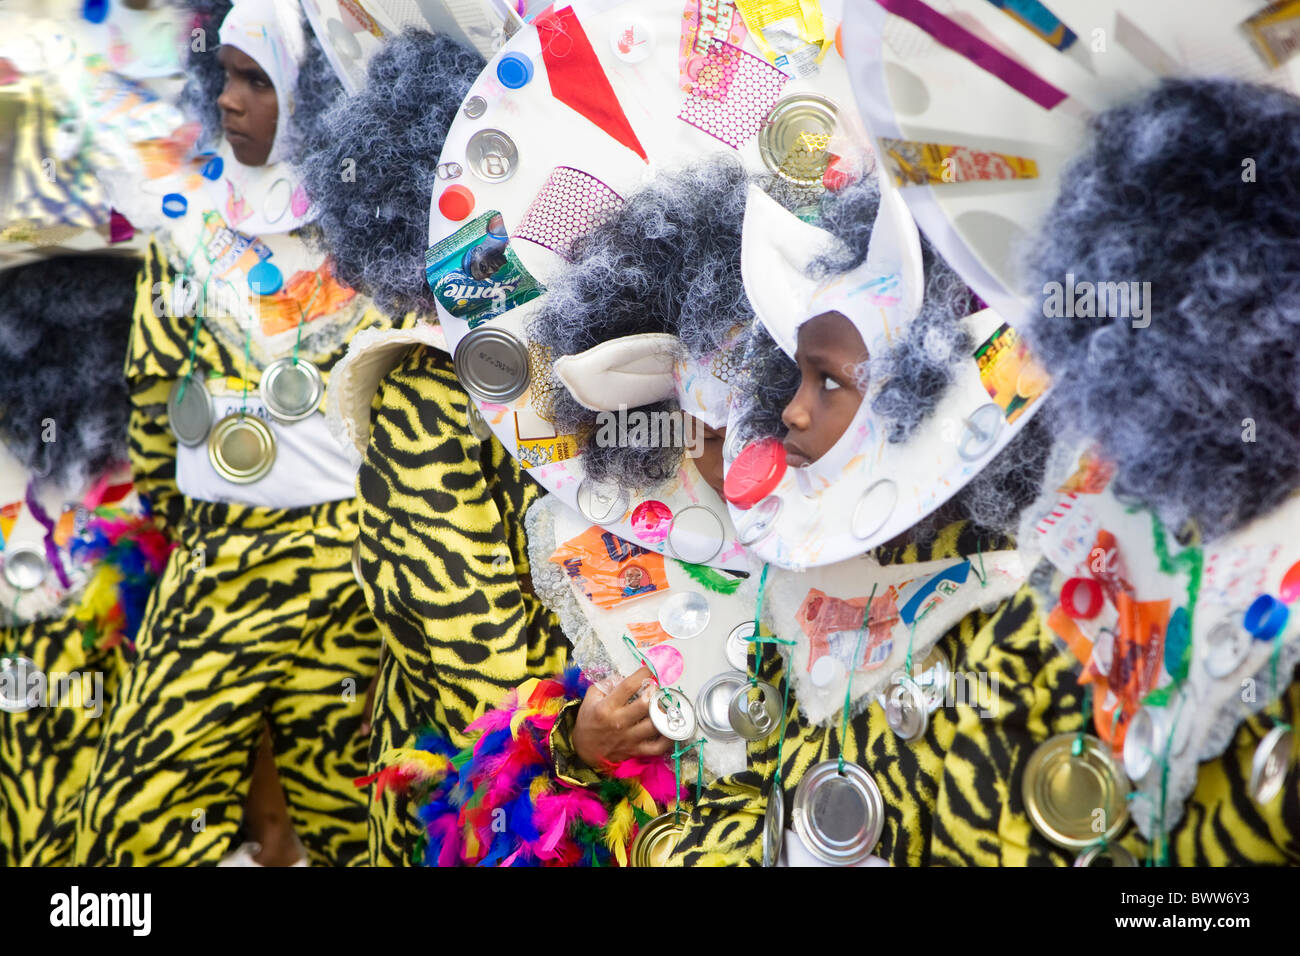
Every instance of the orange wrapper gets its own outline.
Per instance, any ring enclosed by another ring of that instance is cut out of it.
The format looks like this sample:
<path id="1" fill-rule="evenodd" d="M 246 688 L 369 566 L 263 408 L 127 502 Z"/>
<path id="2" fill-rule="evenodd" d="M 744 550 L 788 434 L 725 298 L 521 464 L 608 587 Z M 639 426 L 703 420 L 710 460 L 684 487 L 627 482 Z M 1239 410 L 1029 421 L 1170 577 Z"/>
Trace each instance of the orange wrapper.
<path id="1" fill-rule="evenodd" d="M 669 588 L 663 556 L 640 547 L 594 525 L 580 535 L 565 542 L 551 555 L 550 561 L 561 565 L 570 578 L 593 604 L 603 608 L 614 607 L 647 594 L 664 592 Z"/>

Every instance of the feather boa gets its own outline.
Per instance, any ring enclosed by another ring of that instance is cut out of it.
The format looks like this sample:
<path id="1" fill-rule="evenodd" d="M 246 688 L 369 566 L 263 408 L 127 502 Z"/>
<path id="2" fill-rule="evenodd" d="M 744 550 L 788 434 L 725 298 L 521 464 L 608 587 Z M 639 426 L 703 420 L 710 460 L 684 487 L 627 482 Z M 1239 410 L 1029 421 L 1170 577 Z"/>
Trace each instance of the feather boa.
<path id="1" fill-rule="evenodd" d="M 359 785 L 375 784 L 380 793 L 388 786 L 414 795 L 427 840 L 415 861 L 428 866 L 626 866 L 629 848 L 639 828 L 676 797 L 676 779 L 667 758 L 627 760 L 616 766 L 597 784 L 579 787 L 556 778 L 549 753 L 549 738 L 560 710 L 570 701 L 582 698 L 589 684 L 575 665 L 555 679 L 529 680 L 509 694 L 501 706 L 484 714 L 466 729 L 475 740 L 459 752 L 435 732 L 422 735 L 414 749 L 391 751 L 387 767 L 355 782 Z"/>
<path id="2" fill-rule="evenodd" d="M 86 647 L 134 649 L 134 639 L 141 623 L 149 596 L 175 545 L 157 527 L 148 513 L 137 514 L 122 508 L 101 507 L 94 511 L 83 536 L 71 544 L 73 559 L 94 568 L 74 615 L 83 625 L 83 641 Z"/>

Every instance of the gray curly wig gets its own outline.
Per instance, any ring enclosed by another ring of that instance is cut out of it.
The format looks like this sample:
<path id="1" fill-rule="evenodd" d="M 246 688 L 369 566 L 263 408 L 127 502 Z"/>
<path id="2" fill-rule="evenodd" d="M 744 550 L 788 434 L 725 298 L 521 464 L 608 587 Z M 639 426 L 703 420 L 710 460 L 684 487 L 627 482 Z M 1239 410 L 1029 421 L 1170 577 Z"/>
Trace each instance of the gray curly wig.
<path id="1" fill-rule="evenodd" d="M 529 338 L 556 357 L 576 354 L 610 339 L 642 333 L 665 333 L 677 336 L 690 357 L 702 357 L 720 349 L 735 325 L 752 322 L 753 312 L 744 291 L 740 263 L 741 233 L 749 178 L 739 160 L 720 156 L 662 176 L 627 198 L 618 211 L 573 245 L 572 265 L 547 286 L 549 290 L 528 328 Z M 606 448 L 594 442 L 598 413 L 584 408 L 563 387 L 552 390 L 548 416 L 559 431 L 578 435 L 587 476 L 644 492 L 674 474 L 684 456 L 682 447 L 640 447 L 628 443 Z M 647 411 L 673 411 L 678 403 L 671 401 L 648 406 Z"/>
<path id="2" fill-rule="evenodd" d="M 425 279 L 424 252 L 428 244 L 428 218 L 438 162 L 448 128 L 484 63 L 480 55 L 446 36 L 410 29 L 387 42 L 368 66 L 367 86 L 355 96 L 343 98 L 320 117 L 316 136 L 299 155 L 298 170 L 315 205 L 320 246 L 333 257 L 337 276 L 391 314 L 434 313 L 436 301 Z"/>
<path id="3" fill-rule="evenodd" d="M 213 148 L 222 135 L 221 117 L 217 102 L 225 83 L 225 73 L 218 60 L 218 32 L 222 22 L 234 5 L 228 0 L 182 0 L 180 6 L 191 13 L 191 29 L 202 29 L 205 41 L 202 50 L 196 50 L 191 42 L 186 55 L 187 78 L 180 96 L 183 109 L 203 126 L 199 146 Z M 343 94 L 343 87 L 305 17 L 303 27 L 306 49 L 294 94 L 295 109 L 288 128 L 289 140 L 288 155 L 296 155 L 318 138 L 316 128 L 325 110 Z"/>
<path id="4" fill-rule="evenodd" d="M 30 472 L 73 487 L 93 477 L 114 463 L 125 461 L 129 400 L 122 372 L 134 303 L 139 260 L 122 256 L 68 257 L 48 259 L 0 272 L 0 363 L 6 371 L 0 377 L 0 440 Z"/>
<path id="5" fill-rule="evenodd" d="M 1052 410 L 1065 437 L 1097 439 L 1117 467 L 1116 488 L 1149 504 L 1172 529 L 1192 520 L 1208 540 L 1269 511 L 1300 485 L 1300 157 L 1300 100 L 1276 89 L 1223 79 L 1167 79 L 1153 91 L 1095 117 L 1090 144 L 1066 172 L 1031 262 L 1034 293 L 1044 295 L 1044 314 L 1027 330 L 1031 345 L 1056 382 Z M 1126 316 L 1047 317 L 1048 283 L 1064 283 L 1071 274 L 1076 282 L 1150 282 L 1143 321 Z"/>

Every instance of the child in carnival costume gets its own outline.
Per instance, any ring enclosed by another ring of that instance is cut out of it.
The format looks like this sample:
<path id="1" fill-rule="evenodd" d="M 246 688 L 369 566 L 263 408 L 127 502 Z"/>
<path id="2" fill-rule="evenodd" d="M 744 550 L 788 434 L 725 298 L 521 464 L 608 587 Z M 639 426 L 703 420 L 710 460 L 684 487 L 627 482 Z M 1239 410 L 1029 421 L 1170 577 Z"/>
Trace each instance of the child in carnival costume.
<path id="1" fill-rule="evenodd" d="M 475 425 L 470 401 L 456 377 L 439 328 L 429 320 L 406 330 L 360 336 L 335 376 L 340 386 L 331 402 L 335 426 L 362 465 L 357 487 L 362 504 L 359 564 L 366 595 L 386 640 L 371 728 L 370 773 L 358 782 L 371 788 L 370 860 L 377 865 L 606 861 L 618 858 L 635 833 L 634 812 L 653 816 L 671 792 L 672 774 L 660 763 L 644 779 L 610 780 L 596 790 L 550 782 L 552 762 L 576 751 L 561 732 L 552 734 L 560 707 L 585 692 L 588 682 L 566 667 L 568 645 L 554 617 L 532 591 L 524 517 L 540 491 L 499 443 Z M 386 43 L 369 65 L 367 86 L 326 115 L 329 148 L 310 152 L 304 175 L 321 210 L 322 238 L 342 273 L 391 311 L 433 316 L 435 302 L 422 273 L 429 201 L 442 137 L 483 61 L 446 37 L 410 30 Z M 507 806 L 531 849 L 451 839 L 431 790 L 469 792 L 456 784 L 480 776 L 489 765 L 500 783 L 490 802 L 478 806 L 476 820 L 490 835 L 493 810 Z M 641 736 L 613 731 L 617 711 L 594 723 L 602 735 L 593 762 L 636 758 Z M 332 185 L 343 157 L 358 156 L 358 176 L 343 189 Z M 640 677 L 625 687 L 624 701 L 639 689 Z"/>
<path id="2" fill-rule="evenodd" d="M 364 769 L 363 704 L 377 665 L 378 634 L 350 568 L 356 534 L 355 467 L 333 442 L 320 409 L 331 371 L 356 331 L 393 323 L 335 275 L 330 261 L 303 241 L 314 216 L 305 190 L 288 162 L 310 138 L 312 125 L 341 88 L 295 2 L 243 0 L 199 10 L 196 28 L 208 43 L 198 51 L 187 102 L 198 109 L 214 147 L 162 180 L 140 182 L 114 199 L 137 227 L 153 230 L 154 240 L 139 278 L 126 372 L 132 407 L 128 437 L 136 484 L 178 543 L 144 616 L 132 678 L 120 687 L 83 802 L 77 827 L 76 858 L 82 864 L 216 863 L 238 834 L 255 753 L 278 769 L 289 818 L 313 864 L 352 865 L 365 860 L 365 802 L 350 781 Z"/>
<path id="3" fill-rule="evenodd" d="M 1082 680 L 1091 690 L 1090 728 L 1125 769 L 1136 790 L 1130 802 L 1136 826 L 1119 851 L 1167 865 L 1294 864 L 1300 818 L 1293 727 L 1300 706 L 1296 617 L 1300 466 L 1295 350 L 1296 292 L 1294 157 L 1300 130 L 1300 99 L 1271 87 L 1230 79 L 1167 80 L 1097 115 L 1081 153 L 1061 175 L 1061 194 L 1047 216 L 1027 274 L 1044 309 L 1026 332 L 1056 382 L 1053 421 L 1061 440 L 1039 506 L 1027 513 L 1025 539 L 1057 572 L 1048 594 L 1051 626 L 1080 658 Z M 1137 277 L 1123 302 L 1098 303 L 1096 291 L 1126 277 Z M 1243 174 L 1242 156 L 1258 164 L 1259 180 Z M 1174 161 L 1196 142 L 1195 162 Z"/>

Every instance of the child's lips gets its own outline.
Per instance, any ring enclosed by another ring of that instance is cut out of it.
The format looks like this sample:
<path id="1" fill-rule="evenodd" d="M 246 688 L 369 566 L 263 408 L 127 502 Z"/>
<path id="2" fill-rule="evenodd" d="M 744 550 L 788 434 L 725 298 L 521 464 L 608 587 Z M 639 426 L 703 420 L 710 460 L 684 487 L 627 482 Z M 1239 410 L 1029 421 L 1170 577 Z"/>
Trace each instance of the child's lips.
<path id="1" fill-rule="evenodd" d="M 804 467 L 811 463 L 811 458 L 796 446 L 788 442 L 785 444 L 786 460 L 787 467 L 792 468 L 799 468 Z"/>

